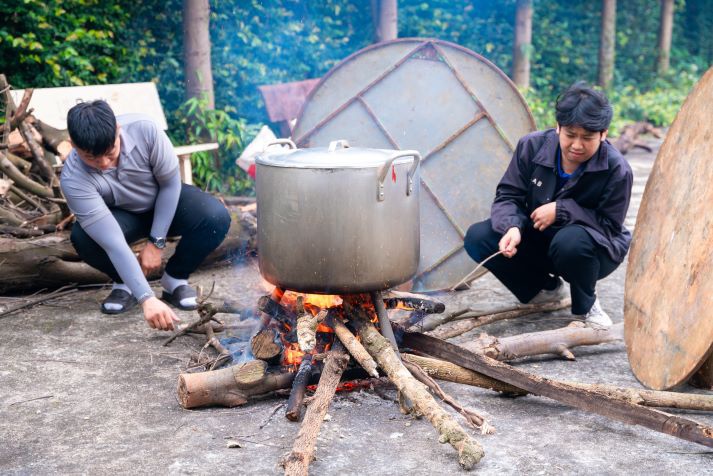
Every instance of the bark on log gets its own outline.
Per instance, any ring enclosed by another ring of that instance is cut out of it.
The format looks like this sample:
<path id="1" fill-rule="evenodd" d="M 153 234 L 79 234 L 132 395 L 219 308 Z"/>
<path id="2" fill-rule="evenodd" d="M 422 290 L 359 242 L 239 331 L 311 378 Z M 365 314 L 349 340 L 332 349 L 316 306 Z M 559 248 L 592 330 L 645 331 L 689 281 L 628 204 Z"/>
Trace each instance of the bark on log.
<path id="1" fill-rule="evenodd" d="M 349 361 L 349 357 L 344 348 L 339 342 L 335 342 L 334 346 L 328 353 L 318 386 L 305 415 L 304 420 L 297 435 L 291 452 L 283 458 L 282 464 L 285 469 L 285 475 L 294 476 L 308 475 L 308 466 L 314 458 L 314 454 L 317 437 L 323 420 L 344 371 Z"/>
<path id="2" fill-rule="evenodd" d="M 336 335 L 340 342 L 344 345 L 351 355 L 361 366 L 368 374 L 375 378 L 379 376 L 376 363 L 359 341 L 355 337 L 342 321 L 337 316 L 333 320 L 332 325 Z"/>
<path id="3" fill-rule="evenodd" d="M 713 428 L 702 425 L 697 422 L 631 403 L 607 397 L 599 393 L 578 388 L 531 374 L 485 356 L 479 355 L 455 345 L 421 333 L 406 333 L 403 338 L 404 346 L 426 353 L 434 357 L 451 362 L 513 385 L 529 392 L 551 398 L 570 406 L 630 424 L 640 425 L 654 430 L 713 448 Z"/>
<path id="4" fill-rule="evenodd" d="M 271 329 L 263 329 L 251 338 L 251 349 L 255 358 L 269 361 L 280 355 L 282 351 L 282 346 L 275 341 L 276 336 L 274 331 Z"/>
<path id="5" fill-rule="evenodd" d="M 623 127 L 618 138 L 614 142 L 614 146 L 625 156 L 633 147 L 640 147 L 650 152 L 652 151 L 650 147 L 644 143 L 638 140 L 638 136 L 642 134 L 650 134 L 658 138 L 663 136 L 661 130 L 656 128 L 651 124 L 647 122 L 637 122 Z"/>
<path id="6" fill-rule="evenodd" d="M 52 189 L 36 182 L 32 180 L 25 175 L 2 153 L 0 153 L 0 170 L 10 178 L 19 187 L 41 197 L 54 197 Z"/>
<path id="7" fill-rule="evenodd" d="M 519 304 L 511 308 L 496 312 L 485 313 L 481 312 L 465 312 L 459 311 L 453 319 L 453 322 L 447 322 L 426 334 L 441 339 L 448 339 L 465 333 L 478 327 L 498 321 L 503 320 L 526 316 L 531 314 L 555 311 L 561 309 L 571 306 L 571 299 L 567 298 L 560 301 L 540 304 Z"/>
<path id="8" fill-rule="evenodd" d="M 478 354 L 482 354 L 497 360 L 506 361 L 528 356 L 547 354 L 554 354 L 559 355 L 569 360 L 576 360 L 570 349 L 574 347 L 588 345 L 595 345 L 619 340 L 623 340 L 623 322 L 607 328 L 591 328 L 580 322 L 576 321 L 563 328 L 552 330 L 522 334 L 510 337 L 500 338 L 494 337 L 484 334 L 474 341 L 459 344 L 460 346 Z"/>
<path id="9" fill-rule="evenodd" d="M 109 283 L 109 278 L 80 260 L 69 239 L 70 233 L 65 231 L 60 233 L 51 234 L 29 239 L 20 239 L 0 237 L 0 294 L 40 289 L 61 287 L 69 282 L 80 284 Z M 240 209 L 230 208 L 233 219 L 228 234 L 222 244 L 204 260 L 203 265 L 209 265 L 229 257 L 247 253 L 256 250 L 256 231 L 251 221 L 237 218 L 241 215 Z M 171 255 L 177 242 L 169 242 L 165 256 Z M 150 279 L 159 278 L 163 268 L 158 272 L 151 275 Z"/>
<path id="10" fill-rule="evenodd" d="M 370 322 L 363 318 L 357 317 L 352 322 L 357 328 L 363 344 L 367 350 L 404 396 L 408 398 L 418 412 L 425 416 L 439 433 L 439 443 L 450 443 L 459 455 L 459 463 L 466 470 L 472 469 L 484 455 L 482 447 L 447 413 L 441 408 L 428 391 L 424 385 L 416 380 L 405 367 L 386 338 L 381 335 Z"/>
<path id="11" fill-rule="evenodd" d="M 285 414 L 287 419 L 295 422 L 299 421 L 301 417 L 305 393 L 306 389 L 312 369 L 312 360 L 313 356 L 308 354 L 303 357 L 295 377 L 287 404 Z"/>
<path id="12" fill-rule="evenodd" d="M 568 381 L 563 381 L 562 383 L 585 390 L 597 392 L 613 398 L 648 407 L 673 408 L 702 411 L 713 411 L 713 395 L 700 395 L 622 387 L 604 384 L 590 384 Z M 529 394 L 526 391 L 447 361 L 408 354 L 401 354 L 404 360 L 416 363 L 434 378 L 441 380 L 473 386 L 486 389 L 505 393 L 514 396 L 523 396 Z"/>
<path id="13" fill-rule="evenodd" d="M 179 375 L 178 386 L 178 395 L 180 404 L 184 409 L 218 405 L 221 406 L 232 407 L 245 404 L 252 397 L 265 394 L 280 389 L 289 388 L 296 374 L 290 373 L 266 374 L 267 363 L 255 359 L 242 365 L 233 366 L 218 370 L 198 373 L 187 373 Z"/>
<path id="14" fill-rule="evenodd" d="M 328 309 L 322 309 L 319 313 L 313 316 L 310 312 L 305 311 L 297 316 L 297 338 L 300 349 L 304 352 L 309 352 L 313 350 L 316 344 L 316 331 L 317 327 L 324 319 L 328 313 Z"/>

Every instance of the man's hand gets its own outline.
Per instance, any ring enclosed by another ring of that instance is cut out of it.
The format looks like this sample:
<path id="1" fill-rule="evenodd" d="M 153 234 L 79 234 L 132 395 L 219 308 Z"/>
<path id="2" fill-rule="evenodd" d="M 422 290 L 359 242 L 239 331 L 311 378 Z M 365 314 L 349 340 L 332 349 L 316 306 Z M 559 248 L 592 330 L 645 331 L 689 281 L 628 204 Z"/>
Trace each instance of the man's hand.
<path id="1" fill-rule="evenodd" d="M 150 327 L 154 329 L 165 330 L 165 331 L 174 329 L 174 322 L 180 322 L 180 320 L 170 307 L 156 297 L 151 297 L 142 303 L 142 307 L 145 319 Z"/>
<path id="2" fill-rule="evenodd" d="M 499 243 L 499 250 L 503 252 L 503 256 L 510 258 L 515 255 L 517 251 L 517 247 L 521 241 L 521 234 L 519 228 L 515 227 L 511 227 L 505 234 L 501 239 Z"/>
<path id="3" fill-rule="evenodd" d="M 161 265 L 161 250 L 149 242 L 140 252 L 138 258 L 143 273 L 146 277 L 151 273 L 158 270 Z"/>
<path id="4" fill-rule="evenodd" d="M 556 202 L 550 202 L 539 207 L 533 211 L 530 217 L 533 222 L 533 227 L 537 230 L 542 231 L 554 223 L 556 218 Z"/>

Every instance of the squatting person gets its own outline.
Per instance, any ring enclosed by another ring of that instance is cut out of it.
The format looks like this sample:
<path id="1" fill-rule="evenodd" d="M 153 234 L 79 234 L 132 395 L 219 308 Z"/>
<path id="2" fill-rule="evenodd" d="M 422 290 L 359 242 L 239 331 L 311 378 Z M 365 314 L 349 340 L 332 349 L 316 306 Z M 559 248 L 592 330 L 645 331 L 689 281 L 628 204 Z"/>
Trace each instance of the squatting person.
<path id="1" fill-rule="evenodd" d="M 107 315 L 126 312 L 139 303 L 149 327 L 170 331 L 179 319 L 170 307 L 156 297 L 145 277 L 160 268 L 162 251 L 166 245 L 166 236 L 182 236 L 173 256 L 168 260 L 161 282 L 163 289 L 162 299 L 180 309 L 187 310 L 196 308 L 196 291 L 189 286 L 187 279 L 209 253 L 223 241 L 230 224 L 230 215 L 220 201 L 195 187 L 181 183 L 178 162 L 170 140 L 151 118 L 141 114 L 115 115 L 107 102 L 100 100 L 76 104 L 68 113 L 67 122 L 69 135 L 74 148 L 67 159 L 61 173 L 61 188 L 77 221 L 72 230 L 71 240 L 79 255 L 86 263 L 108 275 L 114 282 L 112 291 L 101 305 L 101 311 Z M 148 237 L 148 243 L 136 257 L 130 247 L 130 243 Z"/>
<path id="2" fill-rule="evenodd" d="M 572 302 L 571 313 L 595 325 L 606 326 L 613 324 L 610 318 L 601 308 L 595 289 L 597 281 L 612 273 L 625 258 L 632 236 L 623 224 L 629 204 L 633 179 L 630 166 L 606 138 L 613 112 L 605 95 L 579 82 L 568 88 L 558 99 L 556 105 L 557 128 L 528 134 L 520 140 L 506 172 L 497 187 L 490 219 L 471 225 L 464 239 L 465 249 L 475 261 L 480 262 L 497 251 L 503 252 L 484 264 L 521 302 L 542 302 L 564 298 L 565 292 L 560 277 L 569 282 Z"/>

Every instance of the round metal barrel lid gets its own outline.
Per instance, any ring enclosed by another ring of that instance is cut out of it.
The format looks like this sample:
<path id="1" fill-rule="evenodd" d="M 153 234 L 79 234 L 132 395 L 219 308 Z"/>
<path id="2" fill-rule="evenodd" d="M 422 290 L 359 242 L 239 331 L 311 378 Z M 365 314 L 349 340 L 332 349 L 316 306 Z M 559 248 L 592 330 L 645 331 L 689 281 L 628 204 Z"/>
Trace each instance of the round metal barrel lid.
<path id="1" fill-rule="evenodd" d="M 710 158 L 713 147 L 713 101 L 713 68 L 703 76 L 689 95 L 673 123 L 659 152 L 648 180 L 637 216 L 632 246 L 629 255 L 625 287 L 624 321 L 625 339 L 630 365 L 637 379 L 647 387 L 658 390 L 670 389 L 686 381 L 713 352 L 713 194 L 713 163 Z"/>
<path id="2" fill-rule="evenodd" d="M 449 289 L 464 280 L 477 266 L 464 251 L 463 238 L 470 224 L 489 217 L 496 186 L 504 172 L 519 138 L 535 129 L 534 120 L 524 100 L 508 77 L 494 65 L 476 53 L 452 43 L 429 39 L 400 39 L 370 46 L 348 57 L 327 73 L 313 90 L 304 105 L 293 131 L 293 138 L 299 147 L 324 146 L 336 138 L 346 139 L 354 146 L 388 149 L 416 149 L 422 156 L 420 205 L 421 251 L 419 269 L 411 284 L 412 290 L 421 292 Z"/>

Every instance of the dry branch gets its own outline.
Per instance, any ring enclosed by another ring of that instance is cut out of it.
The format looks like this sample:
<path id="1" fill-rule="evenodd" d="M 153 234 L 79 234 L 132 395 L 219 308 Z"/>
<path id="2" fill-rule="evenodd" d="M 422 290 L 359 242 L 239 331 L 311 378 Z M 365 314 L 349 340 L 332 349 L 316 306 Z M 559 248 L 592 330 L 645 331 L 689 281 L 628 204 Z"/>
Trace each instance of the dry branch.
<path id="1" fill-rule="evenodd" d="M 526 316 L 532 314 L 555 311 L 571 306 L 571 299 L 567 298 L 562 300 L 549 303 L 537 304 L 522 304 L 503 310 L 495 312 L 490 311 L 486 312 L 458 311 L 452 319 L 455 322 L 447 322 L 442 325 L 439 325 L 427 334 L 440 339 L 448 339 L 462 334 L 484 325 L 503 320 Z"/>
<path id="2" fill-rule="evenodd" d="M 294 476 L 308 475 L 308 466 L 314 458 L 314 454 L 317 437 L 323 420 L 344 371 L 349 361 L 349 357 L 341 343 L 336 342 L 333 347 L 328 353 L 316 392 L 308 408 L 298 434 L 295 439 L 292 451 L 283 459 L 282 464 L 285 469 L 285 475 Z"/>
<path id="3" fill-rule="evenodd" d="M 332 323 L 335 333 L 340 342 L 344 345 L 351 355 L 371 377 L 379 377 L 376 363 L 359 341 L 355 337 L 342 321 L 337 317 L 335 317 Z"/>
<path id="4" fill-rule="evenodd" d="M 355 316 L 352 322 L 357 328 L 363 344 L 374 359 L 385 372 L 403 395 L 408 398 L 418 412 L 425 416 L 439 433 L 439 443 L 450 443 L 459 454 L 459 463 L 466 470 L 472 469 L 484 455 L 482 447 L 447 413 L 436 402 L 423 384 L 414 379 L 398 357 L 391 345 L 374 327 L 367 319 Z"/>
<path id="5" fill-rule="evenodd" d="M 639 425 L 709 447 L 713 447 L 713 428 L 702 425 L 694 421 L 628 402 L 608 397 L 599 393 L 582 389 L 531 374 L 485 356 L 479 355 L 455 345 L 421 333 L 406 333 L 403 338 L 405 346 L 444 360 L 451 362 L 513 385 L 529 392 L 550 398 L 579 409 L 591 412 L 629 424 Z"/>
<path id="6" fill-rule="evenodd" d="M 588 345 L 595 345 L 619 340 L 623 340 L 623 323 L 606 328 L 592 328 L 579 321 L 575 321 L 563 328 L 552 330 L 522 334 L 510 337 L 499 338 L 483 334 L 475 341 L 460 343 L 460 346 L 478 354 L 482 354 L 497 360 L 506 361 L 528 356 L 547 354 L 554 354 L 559 355 L 569 360 L 576 360 L 570 349 L 574 347 Z"/>

